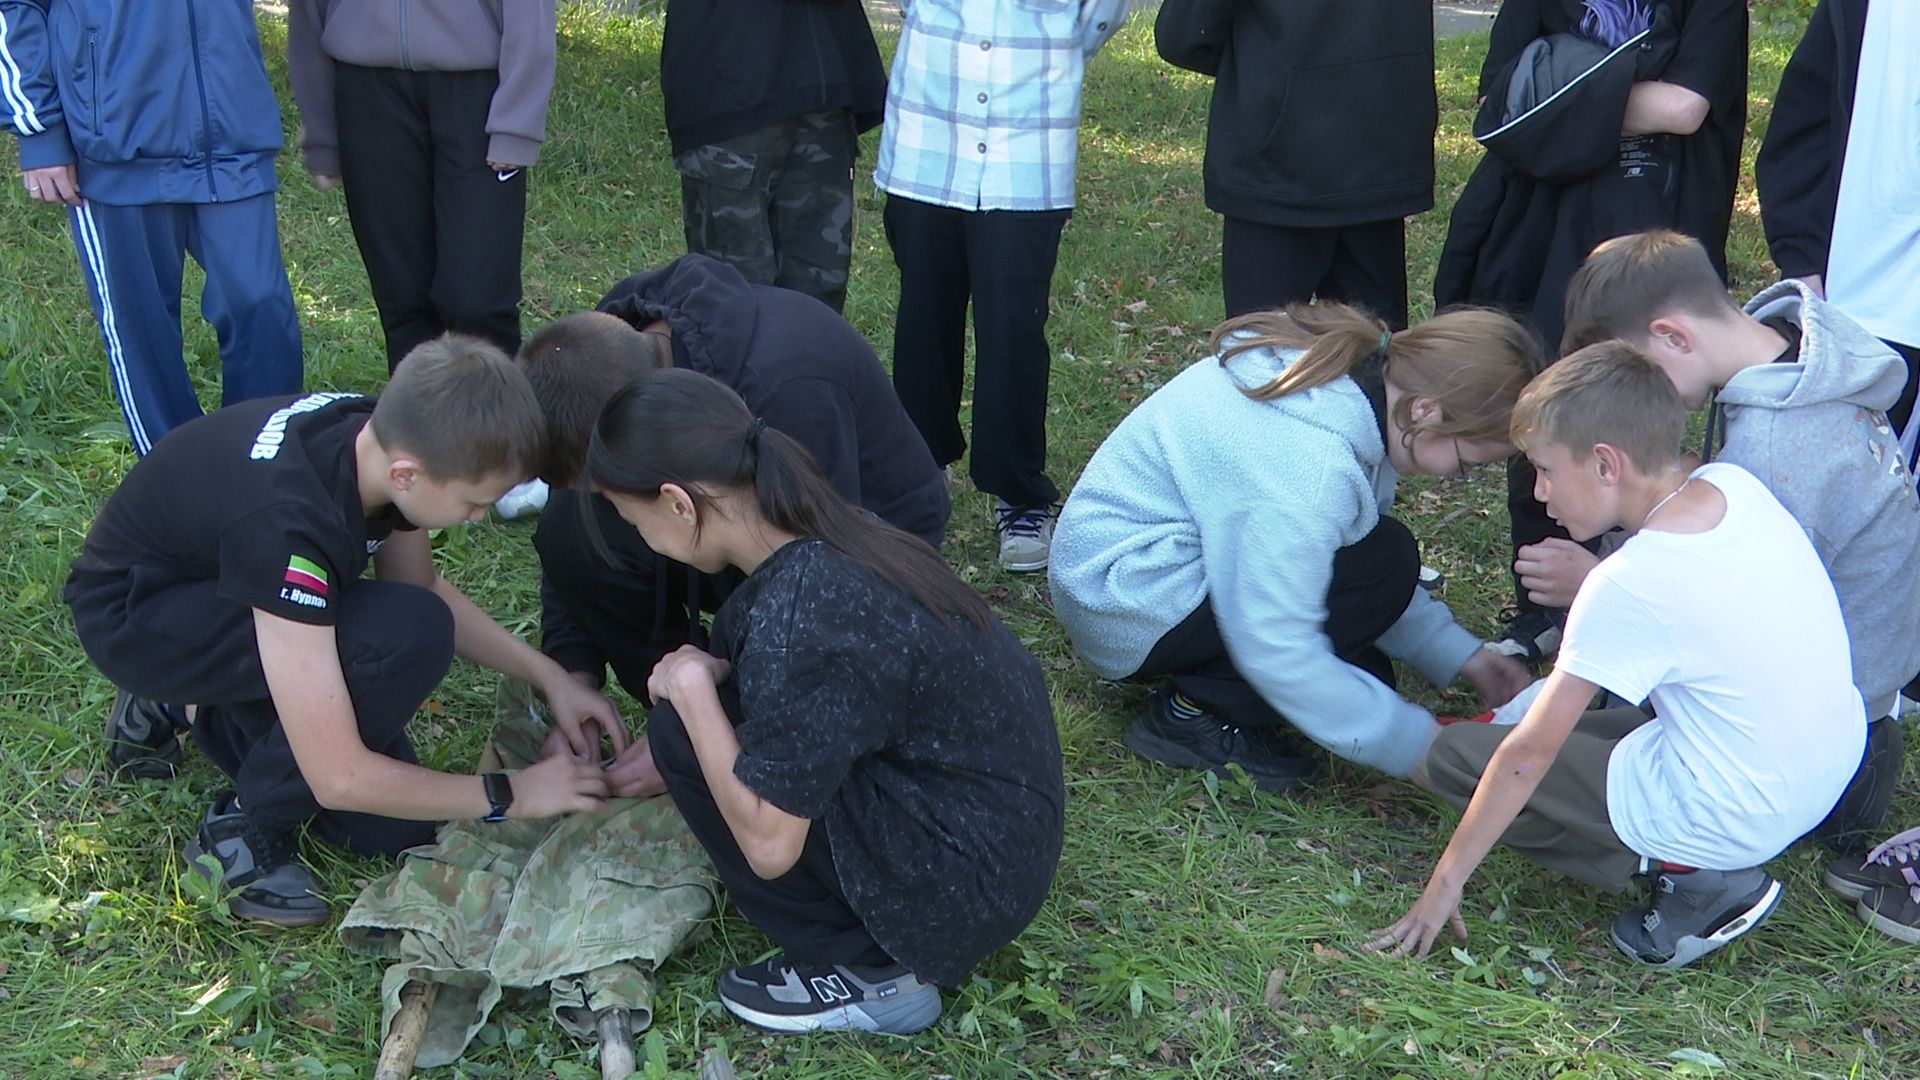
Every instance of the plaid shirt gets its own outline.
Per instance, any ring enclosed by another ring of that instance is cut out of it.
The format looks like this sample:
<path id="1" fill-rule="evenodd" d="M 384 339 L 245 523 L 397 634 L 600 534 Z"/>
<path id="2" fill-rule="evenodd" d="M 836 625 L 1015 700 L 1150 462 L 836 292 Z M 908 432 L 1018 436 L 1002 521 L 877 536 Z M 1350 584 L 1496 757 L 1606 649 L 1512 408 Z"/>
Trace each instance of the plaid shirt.
<path id="1" fill-rule="evenodd" d="M 891 74 L 875 182 L 888 193 L 963 210 L 1052 210 L 1072 207 L 1084 63 L 1118 30 L 1128 14 L 1129 0 L 906 0 L 903 27 Z"/>

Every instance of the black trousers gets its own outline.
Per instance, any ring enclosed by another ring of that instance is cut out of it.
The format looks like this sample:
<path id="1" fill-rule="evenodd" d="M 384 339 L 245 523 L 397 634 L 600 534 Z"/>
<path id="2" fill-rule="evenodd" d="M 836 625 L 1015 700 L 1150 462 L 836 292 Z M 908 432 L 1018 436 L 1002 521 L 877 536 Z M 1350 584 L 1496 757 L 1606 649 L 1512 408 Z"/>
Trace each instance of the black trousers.
<path id="1" fill-rule="evenodd" d="M 618 682 L 637 700 L 647 701 L 646 681 L 661 658 L 683 645 L 707 643 L 699 616 L 716 611 L 744 577 L 732 567 L 712 575 L 654 552 L 631 526 L 620 519 L 609 500 L 567 489 L 555 489 L 542 510 L 533 540 L 541 564 L 542 650 L 568 671 L 586 672 L 603 679 L 609 666 Z M 596 530 L 614 561 L 609 563 L 595 546 L 589 530 Z"/>
<path id="2" fill-rule="evenodd" d="M 1338 228 L 1298 228 L 1264 224 L 1230 216 L 1223 219 L 1222 280 L 1227 317 L 1280 307 L 1290 303 L 1319 299 L 1349 303 L 1368 310 L 1397 330 L 1408 326 L 1408 309 L 1404 220 L 1399 218 Z"/>
<path id="3" fill-rule="evenodd" d="M 894 386 L 904 407 L 942 467 L 960 459 L 968 444 L 958 421 L 963 393 L 967 306 L 971 298 L 976 349 L 970 476 L 976 487 L 1020 508 L 1059 502 L 1059 489 L 1046 474 L 1046 420 L 1051 354 L 1044 332 L 1060 238 L 1071 211 L 964 211 L 889 195 L 882 220 L 901 278 L 893 357 Z"/>
<path id="4" fill-rule="evenodd" d="M 290 827 L 310 821 L 315 832 L 329 842 L 366 854 L 390 854 L 432 840 L 434 824 L 322 809 L 297 764 L 270 698 L 255 639 L 252 608 L 218 596 L 213 582 L 198 582 L 145 591 L 136 579 L 132 588 L 105 589 L 74 600 L 74 620 L 83 646 L 102 674 L 123 690 L 145 698 L 199 705 L 192 733 L 209 759 L 231 778 L 242 805 L 253 819 L 271 827 Z M 417 586 L 367 580 L 337 588 L 335 635 L 342 669 L 363 742 L 371 750 L 410 763 L 418 762 L 405 726 L 450 668 L 454 644 L 452 615 L 443 601 Z"/>
<path id="5" fill-rule="evenodd" d="M 1337 656 L 1395 688 L 1397 684 L 1391 661 L 1374 643 L 1404 615 L 1418 581 L 1420 560 L 1417 542 L 1404 524 L 1384 515 L 1375 529 L 1359 541 L 1336 552 L 1327 599 L 1328 620 L 1324 628 Z M 1235 667 L 1222 638 L 1209 599 L 1159 640 L 1132 679 L 1141 680 L 1165 676 L 1169 687 L 1200 707 L 1241 727 L 1269 726 L 1286 722 Z"/>
<path id="6" fill-rule="evenodd" d="M 724 819 L 703 774 L 685 725 L 671 702 L 662 702 L 653 709 L 646 727 L 652 756 L 678 809 L 711 858 L 738 911 L 797 963 L 884 966 L 894 962 L 849 906 L 838 876 L 823 823 L 813 821 L 799 861 L 779 878 L 763 879 L 754 872 Z M 720 687 L 722 704 L 736 725 L 740 720 L 738 697 L 729 683 Z"/>
<path id="7" fill-rule="evenodd" d="M 527 188 L 526 169 L 499 175 L 488 163 L 487 115 L 499 81 L 495 71 L 455 72 L 410 71 L 336 64 L 335 91 L 344 192 L 349 215 L 382 324 L 390 370 L 416 345 L 452 330 L 488 339 L 511 355 L 520 344 L 521 259 Z"/>
<path id="8" fill-rule="evenodd" d="M 1902 432 L 1912 417 L 1916 400 L 1916 392 L 1920 390 L 1920 346 L 1887 341 L 1887 345 L 1898 353 L 1905 363 L 1907 374 L 1901 393 L 1894 406 L 1889 411 L 1889 419 L 1896 432 Z"/>

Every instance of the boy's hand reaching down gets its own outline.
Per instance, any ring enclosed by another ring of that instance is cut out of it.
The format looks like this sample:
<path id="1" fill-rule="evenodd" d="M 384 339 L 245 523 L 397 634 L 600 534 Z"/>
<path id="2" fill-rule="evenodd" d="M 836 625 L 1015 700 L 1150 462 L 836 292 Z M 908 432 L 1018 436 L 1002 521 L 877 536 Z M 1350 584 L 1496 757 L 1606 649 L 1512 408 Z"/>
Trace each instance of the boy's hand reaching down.
<path id="1" fill-rule="evenodd" d="M 610 700 L 598 691 L 589 688 L 572 676 L 563 672 L 541 687 L 552 713 L 556 730 L 564 734 L 567 745 L 575 756 L 597 765 L 600 756 L 599 735 L 603 731 L 610 737 L 616 754 L 625 750 L 629 743 L 628 731 L 618 711 Z"/>
<path id="2" fill-rule="evenodd" d="M 506 814 L 513 820 L 531 820 L 596 809 L 609 794 L 606 774 L 597 763 L 585 761 L 571 755 L 563 754 L 548 757 L 512 776 L 513 802 Z"/>
<path id="3" fill-rule="evenodd" d="M 649 798 L 665 793 L 666 785 L 654 761 L 647 736 L 643 735 L 634 739 L 629 745 L 606 770 L 606 778 L 611 796 L 619 798 Z"/>
<path id="4" fill-rule="evenodd" d="M 1532 682 L 1532 678 L 1526 667 L 1516 659 L 1483 646 L 1471 655 L 1461 670 L 1461 676 L 1473 684 L 1481 693 L 1484 705 L 1491 709 L 1505 704 Z"/>

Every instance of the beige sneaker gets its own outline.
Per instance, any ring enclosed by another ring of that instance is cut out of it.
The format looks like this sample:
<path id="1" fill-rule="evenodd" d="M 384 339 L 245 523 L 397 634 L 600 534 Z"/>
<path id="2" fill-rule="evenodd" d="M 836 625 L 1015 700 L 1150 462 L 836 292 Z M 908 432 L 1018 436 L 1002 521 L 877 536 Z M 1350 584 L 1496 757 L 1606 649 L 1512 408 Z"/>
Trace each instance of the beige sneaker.
<path id="1" fill-rule="evenodd" d="M 1056 517 L 1055 509 L 1048 505 L 1014 508 L 1001 499 L 996 505 L 996 528 L 1000 541 L 999 563 L 1004 569 L 1015 572 L 1037 572 L 1047 569 Z"/>

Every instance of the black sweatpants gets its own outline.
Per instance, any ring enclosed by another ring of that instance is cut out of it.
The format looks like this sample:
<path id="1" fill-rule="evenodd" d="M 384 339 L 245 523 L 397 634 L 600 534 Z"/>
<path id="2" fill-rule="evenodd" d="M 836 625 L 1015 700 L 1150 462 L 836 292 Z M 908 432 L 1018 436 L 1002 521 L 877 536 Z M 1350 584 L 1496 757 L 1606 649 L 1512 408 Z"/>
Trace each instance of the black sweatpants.
<path id="1" fill-rule="evenodd" d="M 678 810 L 707 852 L 738 911 L 797 963 L 884 966 L 894 962 L 849 906 L 837 872 L 824 825 L 814 820 L 798 862 L 780 878 L 764 879 L 754 872 L 724 819 L 705 778 L 684 723 L 670 701 L 654 707 L 647 725 L 650 751 Z M 722 704 L 736 725 L 741 721 L 738 698 L 730 683 L 719 687 Z"/>
<path id="2" fill-rule="evenodd" d="M 1389 687 L 1398 686 L 1390 659 L 1374 643 L 1404 615 L 1418 581 L 1420 561 L 1417 542 L 1404 524 L 1384 515 L 1373 531 L 1359 541 L 1336 552 L 1327 600 L 1329 616 L 1325 628 L 1337 657 L 1377 677 Z M 1140 680 L 1166 676 L 1169 687 L 1203 709 L 1241 727 L 1269 726 L 1286 722 L 1235 666 L 1222 639 L 1210 600 L 1204 600 L 1195 611 L 1163 636 L 1131 679 Z"/>
<path id="3" fill-rule="evenodd" d="M 96 667 L 119 688 L 142 698 L 199 705 L 192 732 L 209 759 L 230 777 L 246 813 L 267 827 L 292 827 L 309 820 L 322 839 L 360 853 L 389 854 L 432 840 L 434 824 L 322 809 L 300 771 L 271 702 L 256 643 L 252 608 L 218 596 L 214 582 L 194 582 L 145 591 L 136 577 L 132 587 L 102 588 L 74 598 L 73 613 L 80 640 Z M 337 589 L 335 634 L 340 662 L 363 742 L 369 749 L 406 762 L 417 762 L 405 725 L 451 667 L 454 643 L 452 614 L 444 603 L 425 588 L 361 579 Z"/>
<path id="4" fill-rule="evenodd" d="M 335 91 L 343 184 L 347 208 L 383 328 L 390 370 L 415 346 L 451 330 L 487 339 L 511 355 L 520 344 L 521 259 L 527 187 L 525 168 L 498 174 L 488 163 L 487 115 L 499 81 L 496 71 L 442 72 L 360 67 L 336 63 Z"/>
<path id="5" fill-rule="evenodd" d="M 1060 491 L 1046 473 L 1046 429 L 1051 352 L 1044 333 L 1060 239 L 1071 211 L 964 211 L 889 194 L 882 219 L 902 279 L 893 350 L 893 384 L 905 409 L 942 467 L 958 460 L 969 446 L 958 421 L 964 386 L 967 305 L 972 302 L 976 354 L 973 397 L 971 478 L 976 487 L 1020 508 L 1058 503 Z"/>
<path id="6" fill-rule="evenodd" d="M 1222 280 L 1227 317 L 1316 299 L 1345 302 L 1367 309 L 1397 331 L 1408 326 L 1408 309 L 1404 218 L 1333 228 L 1300 228 L 1271 225 L 1229 216 L 1223 219 Z"/>

